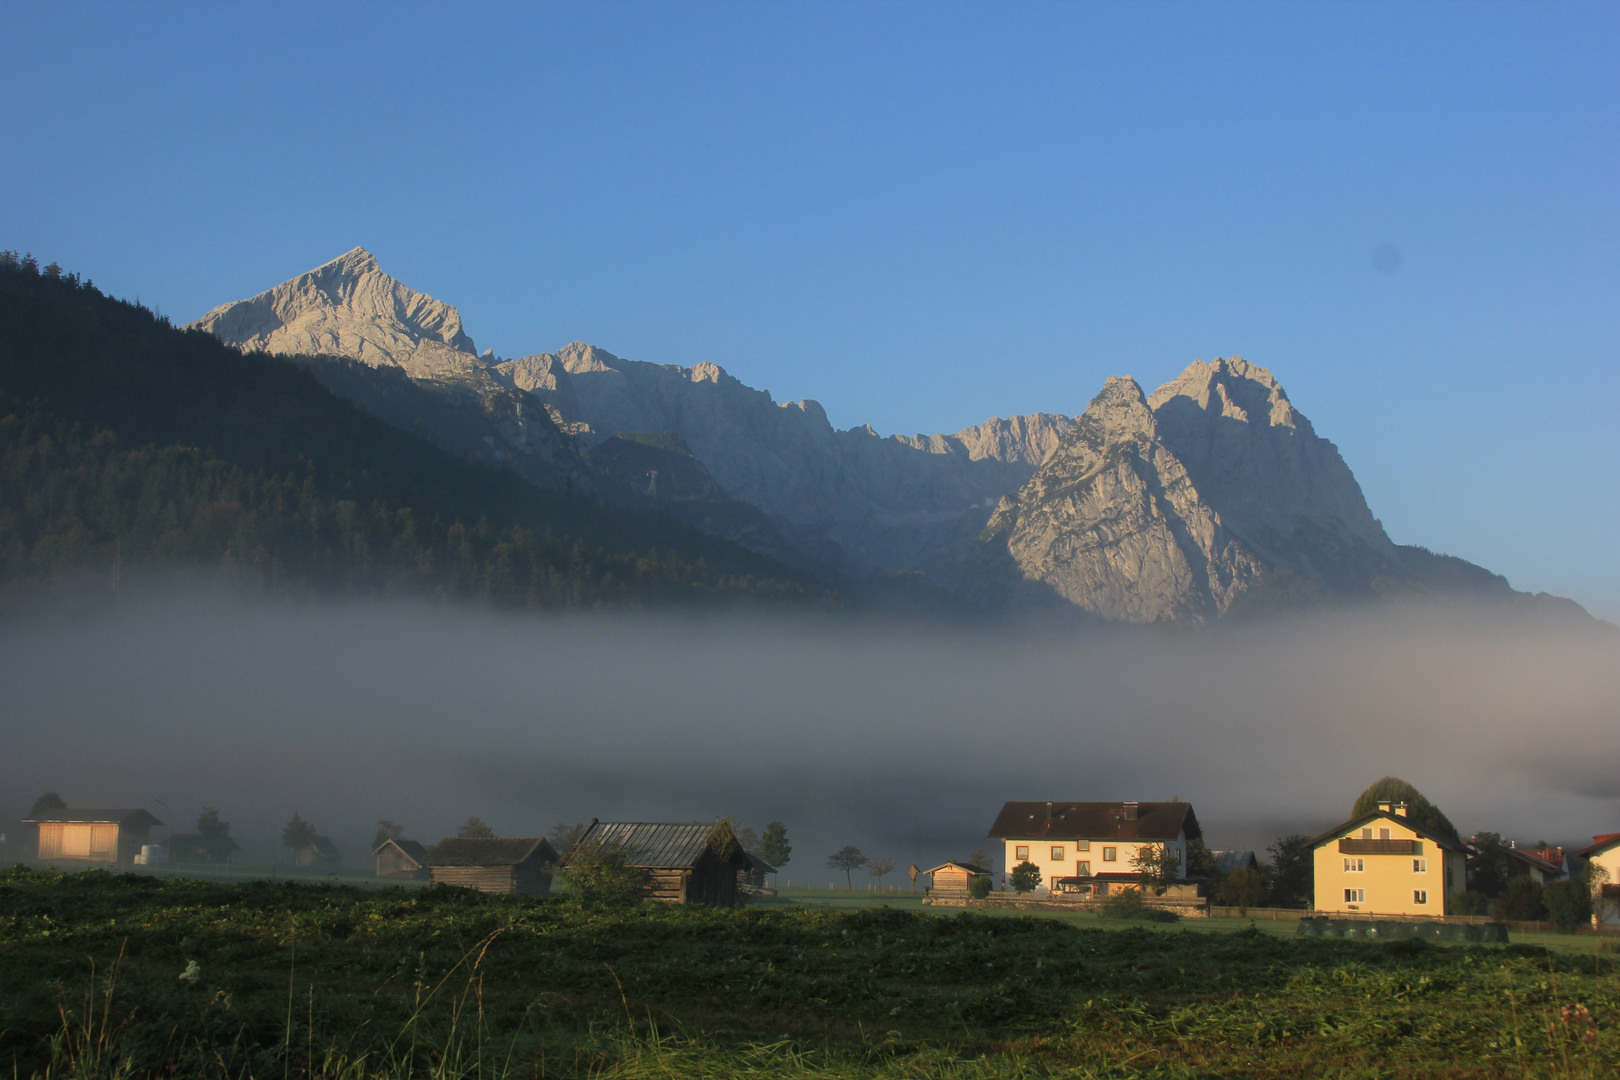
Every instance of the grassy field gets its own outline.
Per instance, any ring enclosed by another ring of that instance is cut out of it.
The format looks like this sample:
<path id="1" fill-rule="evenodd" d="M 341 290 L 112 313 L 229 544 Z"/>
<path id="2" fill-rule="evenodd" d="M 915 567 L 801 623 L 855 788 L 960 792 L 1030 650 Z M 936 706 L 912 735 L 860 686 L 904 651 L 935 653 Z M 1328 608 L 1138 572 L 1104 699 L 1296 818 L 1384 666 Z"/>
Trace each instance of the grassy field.
<path id="1" fill-rule="evenodd" d="M 1291 938 L 1286 925 L 1120 925 L 1093 917 L 994 915 L 925 909 L 908 895 L 793 894 L 737 911 L 660 908 L 588 910 L 562 902 L 461 892 L 18 870 L 0 873 L 0 1067 L 22 1077 L 803 1077 L 1091 1078 L 1384 1077 L 1613 1077 L 1620 1062 L 1620 974 L 1610 956 L 1529 945 L 1492 948 Z"/>

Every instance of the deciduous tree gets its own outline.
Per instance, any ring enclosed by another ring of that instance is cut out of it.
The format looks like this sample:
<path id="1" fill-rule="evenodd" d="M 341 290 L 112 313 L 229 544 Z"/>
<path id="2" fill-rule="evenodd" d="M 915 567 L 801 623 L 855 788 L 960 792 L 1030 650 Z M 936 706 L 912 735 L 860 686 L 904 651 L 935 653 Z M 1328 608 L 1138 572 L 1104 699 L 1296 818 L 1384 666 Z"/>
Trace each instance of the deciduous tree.
<path id="1" fill-rule="evenodd" d="M 877 878 L 877 883 L 880 888 L 882 877 L 886 874 L 894 871 L 897 865 L 892 857 L 885 856 L 875 859 L 869 860 L 866 868 L 868 873 Z"/>
<path id="2" fill-rule="evenodd" d="M 1042 876 L 1038 867 L 1033 863 L 1026 861 L 1017 865 L 1011 872 L 1008 879 L 1015 891 L 1021 895 L 1028 893 L 1039 887 L 1042 881 Z"/>
<path id="3" fill-rule="evenodd" d="M 471 816 L 458 828 L 457 837 L 462 838 L 495 838 L 495 832 L 487 823 L 477 816 Z"/>
<path id="4" fill-rule="evenodd" d="M 1295 833 L 1280 837 L 1267 850 L 1271 858 L 1274 897 L 1277 905 L 1287 907 L 1311 907 L 1314 899 L 1314 853 L 1309 835 Z"/>
<path id="5" fill-rule="evenodd" d="M 284 826 L 282 832 L 282 844 L 295 853 L 314 844 L 318 834 L 314 824 L 302 818 L 300 813 L 296 812 Z"/>
<path id="6" fill-rule="evenodd" d="M 1373 783 L 1359 795 L 1352 807 L 1351 816 L 1355 817 L 1378 810 L 1378 802 L 1406 803 L 1406 817 L 1427 831 L 1454 840 L 1460 840 L 1457 830 L 1450 820 L 1411 783 L 1393 776 L 1386 776 Z"/>
<path id="7" fill-rule="evenodd" d="M 848 888 L 852 889 L 852 871 L 867 864 L 868 858 L 861 852 L 859 848 L 852 845 L 847 845 L 827 858 L 827 865 L 832 869 L 845 871 Z"/>
<path id="8" fill-rule="evenodd" d="M 1248 908 L 1262 903 L 1268 890 L 1265 875 L 1259 870 L 1249 867 L 1241 867 L 1221 877 L 1215 885 L 1215 897 L 1223 906 L 1238 907 L 1240 916 L 1246 916 Z"/>
<path id="9" fill-rule="evenodd" d="M 764 861 L 777 868 L 785 866 L 790 860 L 792 849 L 785 824 L 779 820 L 768 823 L 761 839 L 758 854 Z"/>
<path id="10" fill-rule="evenodd" d="M 387 819 L 378 819 L 372 846 L 373 850 L 390 840 L 398 841 L 404 838 L 404 828 L 399 824 Z"/>

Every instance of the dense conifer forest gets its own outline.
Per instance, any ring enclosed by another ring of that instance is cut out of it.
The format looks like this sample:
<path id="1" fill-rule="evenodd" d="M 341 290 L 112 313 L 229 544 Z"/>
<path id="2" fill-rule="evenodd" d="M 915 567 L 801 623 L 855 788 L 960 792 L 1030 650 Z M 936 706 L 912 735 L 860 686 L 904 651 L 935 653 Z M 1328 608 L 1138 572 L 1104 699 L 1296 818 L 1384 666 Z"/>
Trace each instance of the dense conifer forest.
<path id="1" fill-rule="evenodd" d="M 819 586 L 762 556 L 655 515 L 605 508 L 586 495 L 544 491 L 500 468 L 458 457 L 372 417 L 324 388 L 295 363 L 261 354 L 242 354 L 201 331 L 180 329 L 139 304 L 110 298 L 77 276 L 7 251 L 0 254 L 0 601 L 72 584 L 106 590 L 180 569 L 211 568 L 254 588 L 326 596 L 428 596 L 534 608 L 737 602 L 812 603 Z"/>

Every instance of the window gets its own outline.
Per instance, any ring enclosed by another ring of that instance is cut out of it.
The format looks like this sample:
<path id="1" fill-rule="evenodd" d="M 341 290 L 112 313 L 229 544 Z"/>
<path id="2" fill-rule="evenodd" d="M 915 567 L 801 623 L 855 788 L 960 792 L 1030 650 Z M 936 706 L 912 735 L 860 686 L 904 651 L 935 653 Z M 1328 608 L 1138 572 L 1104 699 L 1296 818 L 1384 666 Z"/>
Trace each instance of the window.
<path id="1" fill-rule="evenodd" d="M 1089 860 L 1079 860 L 1076 865 L 1076 872 L 1077 876 L 1085 877 L 1091 875 L 1091 864 Z"/>
<path id="2" fill-rule="evenodd" d="M 1076 850 L 1079 852 L 1090 852 L 1090 840 L 1078 840 L 1075 844 Z"/>
<path id="3" fill-rule="evenodd" d="M 1103 855 L 1102 857 L 1104 862 L 1113 862 L 1117 861 L 1117 847 L 1105 846 L 1103 849 Z"/>
<path id="4" fill-rule="evenodd" d="M 1379 829 L 1379 840 L 1387 840 L 1391 839 L 1391 830 L 1387 827 L 1383 827 Z"/>
<path id="5" fill-rule="evenodd" d="M 1052 846 L 1050 850 L 1050 861 L 1055 862 L 1062 862 L 1065 857 L 1064 846 Z"/>
<path id="6" fill-rule="evenodd" d="M 1414 890 L 1414 904 L 1421 905 L 1426 905 L 1427 901 L 1427 890 Z"/>
<path id="7" fill-rule="evenodd" d="M 1373 831 L 1371 827 L 1364 827 L 1362 830 L 1362 839 L 1367 839 L 1369 840 L 1373 838 Z"/>
<path id="8" fill-rule="evenodd" d="M 1346 888 L 1344 891 L 1344 898 L 1346 903 L 1359 903 L 1364 902 L 1365 896 L 1365 889 L 1358 889 Z"/>
<path id="9" fill-rule="evenodd" d="M 1344 872 L 1364 872 L 1365 868 L 1364 859 L 1359 857 L 1352 858 L 1348 857 L 1343 859 L 1343 866 Z"/>
<path id="10" fill-rule="evenodd" d="M 1030 848 L 1026 845 L 1020 845 L 1015 848 L 1015 859 L 1021 862 L 1028 861 Z"/>
<path id="11" fill-rule="evenodd" d="M 1413 873 L 1427 873 L 1426 858 L 1413 858 Z"/>

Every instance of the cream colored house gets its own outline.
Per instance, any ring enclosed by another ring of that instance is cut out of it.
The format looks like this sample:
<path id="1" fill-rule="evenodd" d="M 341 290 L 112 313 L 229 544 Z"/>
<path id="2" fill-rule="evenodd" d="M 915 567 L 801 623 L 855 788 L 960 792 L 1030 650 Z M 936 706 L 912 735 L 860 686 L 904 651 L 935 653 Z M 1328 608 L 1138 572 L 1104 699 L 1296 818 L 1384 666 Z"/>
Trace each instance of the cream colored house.
<path id="1" fill-rule="evenodd" d="M 1006 802 L 987 835 L 1003 843 L 1006 873 L 1025 861 L 1040 869 L 1043 889 L 1098 895 L 1138 886 L 1140 875 L 1134 864 L 1139 851 L 1148 847 L 1168 849 L 1176 854 L 1185 873 L 1187 843 L 1203 835 L 1190 803 L 1170 802 Z"/>
<path id="2" fill-rule="evenodd" d="M 1449 915 L 1452 898 L 1466 889 L 1467 848 L 1458 841 L 1431 833 L 1407 818 L 1405 803 L 1380 803 L 1378 809 L 1346 822 L 1314 840 L 1314 890 L 1316 911 L 1353 915 Z"/>
<path id="3" fill-rule="evenodd" d="M 1607 927 L 1620 925 L 1620 833 L 1595 834 L 1593 844 L 1575 853 L 1574 858 L 1587 860 L 1587 865 L 1592 869 L 1591 880 L 1593 891 L 1593 922 Z"/>
<path id="4" fill-rule="evenodd" d="M 148 839 L 151 828 L 165 824 L 143 809 L 75 810 L 62 809 L 43 812 L 25 823 L 36 825 L 38 832 L 37 857 L 42 860 L 82 860 L 90 862 L 133 864 L 136 856 Z"/>

